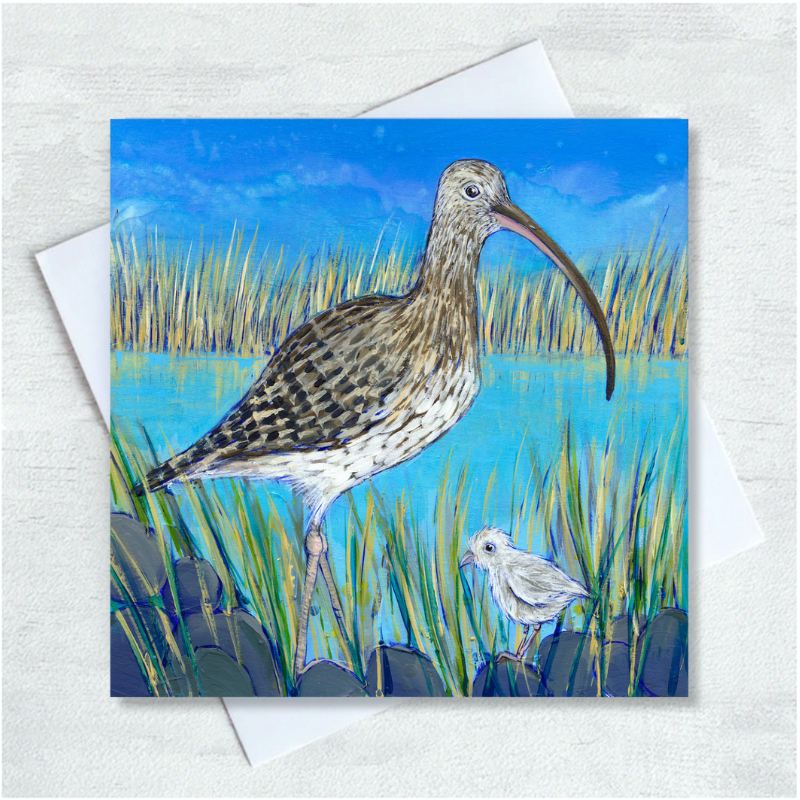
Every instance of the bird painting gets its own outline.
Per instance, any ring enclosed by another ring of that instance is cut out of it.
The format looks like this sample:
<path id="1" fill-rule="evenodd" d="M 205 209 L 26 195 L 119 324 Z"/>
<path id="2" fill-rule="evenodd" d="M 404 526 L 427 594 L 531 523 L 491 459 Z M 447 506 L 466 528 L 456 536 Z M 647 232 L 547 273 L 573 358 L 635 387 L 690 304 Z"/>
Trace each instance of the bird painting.
<path id="1" fill-rule="evenodd" d="M 551 561 L 515 547 L 508 533 L 495 527 L 485 527 L 471 537 L 468 549 L 461 560 L 460 567 L 472 565 L 487 572 L 492 596 L 498 607 L 507 618 L 525 628 L 525 634 L 515 654 L 520 660 L 524 657 L 541 625 L 554 619 L 574 601 L 590 597 L 589 593 L 583 585 L 570 577 Z"/>
<path id="2" fill-rule="evenodd" d="M 605 356 L 605 397 L 610 399 L 615 385 L 615 358 L 605 314 L 590 286 L 569 257 L 535 221 L 511 201 L 503 174 L 497 167 L 483 160 L 465 159 L 449 164 L 440 177 L 425 249 L 415 283 L 406 294 L 359 296 L 318 314 L 287 336 L 250 388 L 215 426 L 184 450 L 151 471 L 144 482 L 149 491 L 157 491 L 175 481 L 223 477 L 277 480 L 289 485 L 302 496 L 307 514 L 305 541 L 306 567 L 299 608 L 294 667 L 297 676 L 305 666 L 308 622 L 312 596 L 320 572 L 338 624 L 346 637 L 344 617 L 331 569 L 328 542 L 322 527 L 327 511 L 342 494 L 375 475 L 416 456 L 455 425 L 468 412 L 480 389 L 478 306 L 476 278 L 482 247 L 491 234 L 510 229 L 535 245 L 569 281 L 593 318 Z M 498 540 L 504 554 L 520 559 L 524 556 Z M 538 614 L 555 608 L 555 600 Z"/>

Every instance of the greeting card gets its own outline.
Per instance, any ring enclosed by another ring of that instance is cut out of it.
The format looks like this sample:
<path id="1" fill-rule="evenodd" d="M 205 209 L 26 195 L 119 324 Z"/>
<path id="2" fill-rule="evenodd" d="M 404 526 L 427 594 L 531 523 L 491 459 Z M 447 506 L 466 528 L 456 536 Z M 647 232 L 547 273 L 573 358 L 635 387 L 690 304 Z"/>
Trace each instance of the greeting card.
<path id="1" fill-rule="evenodd" d="M 684 120 L 368 120 L 119 120 L 112 123 L 111 228 L 112 449 L 111 588 L 112 694 L 168 696 L 584 696 L 683 695 L 687 693 L 687 140 Z"/>

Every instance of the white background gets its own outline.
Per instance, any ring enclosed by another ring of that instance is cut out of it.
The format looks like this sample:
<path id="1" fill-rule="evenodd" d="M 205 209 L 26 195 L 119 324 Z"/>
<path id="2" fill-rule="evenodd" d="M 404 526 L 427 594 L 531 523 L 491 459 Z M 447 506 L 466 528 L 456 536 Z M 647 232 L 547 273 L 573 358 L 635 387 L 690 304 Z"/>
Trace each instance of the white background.
<path id="1" fill-rule="evenodd" d="M 7 794 L 468 794 L 794 794 L 795 780 L 795 215 L 795 11 L 785 6 L 547 6 L 436 7 L 48 6 L 3 8 L 4 112 L 4 280 L 3 781 Z M 107 696 L 107 444 L 104 426 L 37 270 L 33 253 L 107 220 L 109 116 L 348 116 L 538 36 L 542 41 L 577 116 L 685 116 L 690 118 L 692 370 L 768 538 L 764 545 L 703 573 L 691 588 L 691 699 L 670 701 L 412 701 L 257 770 L 249 768 L 219 701 L 110 701 Z"/>

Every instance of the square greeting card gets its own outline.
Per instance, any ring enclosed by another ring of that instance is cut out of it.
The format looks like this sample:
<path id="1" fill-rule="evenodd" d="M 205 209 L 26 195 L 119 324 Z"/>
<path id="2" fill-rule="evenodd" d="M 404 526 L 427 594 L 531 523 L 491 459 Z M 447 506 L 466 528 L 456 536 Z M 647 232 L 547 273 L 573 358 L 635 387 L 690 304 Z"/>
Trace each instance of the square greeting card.
<path id="1" fill-rule="evenodd" d="M 116 120 L 111 126 L 111 693 L 116 696 L 686 696 L 688 692 L 687 352 L 687 125 L 679 120 L 368 120 Z"/>

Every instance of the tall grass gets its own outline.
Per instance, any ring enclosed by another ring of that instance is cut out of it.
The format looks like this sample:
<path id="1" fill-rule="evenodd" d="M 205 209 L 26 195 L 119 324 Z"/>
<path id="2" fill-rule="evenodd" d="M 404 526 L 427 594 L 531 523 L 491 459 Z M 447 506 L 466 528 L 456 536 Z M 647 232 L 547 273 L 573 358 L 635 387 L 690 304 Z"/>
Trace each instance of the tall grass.
<path id="1" fill-rule="evenodd" d="M 276 646 L 277 655 L 285 681 L 284 690 L 290 692 L 297 619 L 296 614 L 304 571 L 302 506 L 296 502 L 280 511 L 272 495 L 255 491 L 245 480 L 187 484 L 178 494 L 168 491 L 138 495 L 132 489 L 155 463 L 152 454 L 140 451 L 112 424 L 111 449 L 111 493 L 112 509 L 129 515 L 153 529 L 162 546 L 162 554 L 169 578 L 167 589 L 177 610 L 180 606 L 172 566 L 172 558 L 190 556 L 209 560 L 223 584 L 221 611 L 228 614 L 235 608 L 245 608 L 257 617 Z M 320 656 L 338 655 L 350 649 L 336 626 L 327 595 L 318 593 L 319 610 L 310 627 L 311 650 Z M 133 643 L 134 649 L 157 650 L 157 642 L 139 636 Z M 190 654 L 189 640 L 179 612 L 179 627 Z M 181 658 L 181 666 L 191 673 L 194 665 Z M 344 659 L 356 671 L 361 670 L 361 664 Z"/>
<path id="2" fill-rule="evenodd" d="M 111 349 L 170 353 L 227 352 L 245 356 L 269 354 L 295 329 L 314 314 L 350 298 L 367 293 L 400 293 L 413 286 L 419 255 L 397 245 L 387 252 L 323 247 L 318 255 L 302 255 L 289 265 L 282 250 L 259 250 L 255 234 L 246 244 L 243 232 L 235 228 L 229 241 L 223 246 L 172 248 L 154 232 L 144 243 L 117 238 L 111 247 Z M 635 255 L 622 250 L 589 265 L 581 264 L 606 313 L 617 356 L 640 354 L 680 358 L 686 351 L 688 281 L 685 251 L 671 250 L 655 231 L 644 250 Z M 548 269 L 521 275 L 510 262 L 506 267 L 481 269 L 478 278 L 481 344 L 484 353 L 563 352 L 589 354 L 600 348 L 593 324 L 580 299 L 556 270 Z"/>
<path id="3" fill-rule="evenodd" d="M 498 652 L 516 647 L 523 633 L 501 616 L 491 600 L 485 575 L 459 571 L 459 560 L 471 532 L 466 525 L 471 507 L 477 507 L 488 524 L 499 503 L 510 503 L 511 534 L 520 547 L 548 554 L 591 589 L 591 599 L 566 611 L 557 625 L 587 632 L 600 693 L 606 676 L 610 622 L 623 614 L 628 620 L 628 640 L 635 654 L 643 627 L 664 606 L 687 607 L 686 501 L 684 419 L 678 419 L 669 442 L 639 441 L 632 464 L 619 465 L 615 438 L 578 444 L 569 421 L 565 423 L 561 448 L 548 458 L 521 442 L 511 488 L 488 485 L 470 490 L 469 468 L 442 471 L 433 509 L 418 510 L 406 495 L 388 499 L 369 487 L 359 504 L 349 495 L 343 560 L 333 564 L 345 611 L 348 638 L 341 637 L 324 590 L 316 593 L 309 637 L 312 657 L 337 659 L 363 678 L 368 654 L 382 642 L 410 644 L 430 656 L 450 695 L 469 695 L 478 666 Z M 131 488 L 153 463 L 153 454 L 137 449 L 114 424 L 112 431 L 111 505 L 154 529 L 159 539 L 177 609 L 172 557 L 190 555 L 210 560 L 224 586 L 222 613 L 243 606 L 260 620 L 276 647 L 288 694 L 291 690 L 298 603 L 303 573 L 303 510 L 295 500 L 284 505 L 265 487 L 243 481 L 224 480 L 182 484 L 177 491 L 136 496 Z M 202 692 L 193 676 L 191 649 L 182 619 L 173 634 L 166 614 L 160 614 L 162 629 L 155 635 L 144 619 L 125 620 L 125 631 L 156 694 Z M 168 637 L 166 662 L 177 659 L 188 680 L 176 685 L 159 653 L 157 638 Z M 637 658 L 631 658 L 630 694 L 638 693 Z M 138 615 L 135 609 L 114 613 Z"/>
<path id="4" fill-rule="evenodd" d="M 636 655 L 640 632 L 664 606 L 688 608 L 687 539 L 686 533 L 685 418 L 678 418 L 668 442 L 639 441 L 632 464 L 622 469 L 617 463 L 613 435 L 609 435 L 599 450 L 592 442 L 579 449 L 569 421 L 565 424 L 562 445 L 555 464 L 546 468 L 532 455 L 531 464 L 537 498 L 536 523 L 545 533 L 549 553 L 589 588 L 592 598 L 589 608 L 583 608 L 582 628 L 591 634 L 591 649 L 600 692 L 606 674 L 611 620 L 621 615 L 628 620 L 627 640 L 631 647 L 630 692 L 637 692 Z"/>
<path id="5" fill-rule="evenodd" d="M 435 530 L 433 537 L 427 535 L 426 526 L 416 517 L 405 497 L 399 497 L 391 508 L 384 508 L 378 518 L 378 525 L 383 535 L 388 579 L 402 619 L 408 644 L 421 650 L 432 657 L 449 695 L 469 695 L 474 666 L 486 652 L 488 606 L 480 606 L 474 602 L 464 575 L 458 566 L 469 532 L 465 525 L 469 504 L 466 470 L 462 470 L 454 482 L 450 480 L 449 470 L 445 470 L 438 487 L 432 522 Z"/>

